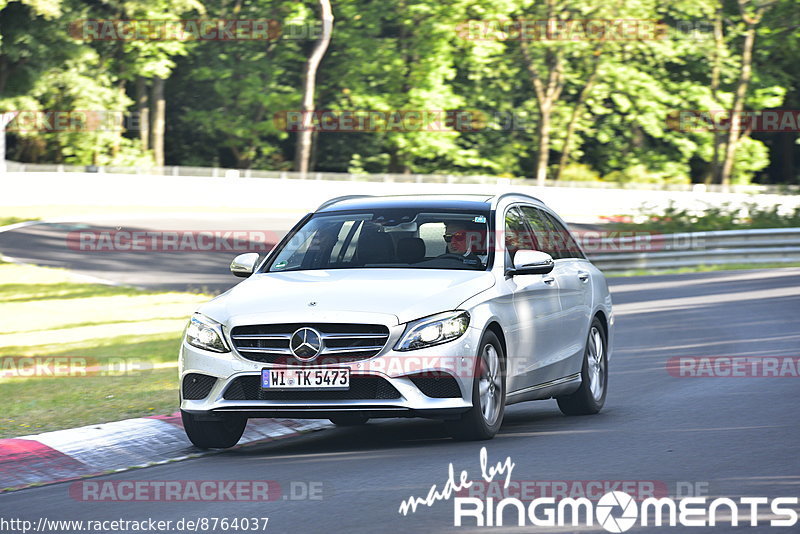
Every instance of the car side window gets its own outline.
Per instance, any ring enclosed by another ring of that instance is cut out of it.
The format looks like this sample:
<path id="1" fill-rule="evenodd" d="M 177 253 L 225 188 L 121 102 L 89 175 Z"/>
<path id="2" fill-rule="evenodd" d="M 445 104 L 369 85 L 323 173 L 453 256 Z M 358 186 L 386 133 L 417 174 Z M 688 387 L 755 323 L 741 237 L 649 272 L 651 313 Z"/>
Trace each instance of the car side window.
<path id="1" fill-rule="evenodd" d="M 561 258 L 575 258 L 586 259 L 577 243 L 571 234 L 564 225 L 549 213 L 542 212 L 554 229 L 553 235 L 555 240 L 554 246 L 560 251 Z"/>
<path id="2" fill-rule="evenodd" d="M 537 250 L 551 255 L 554 260 L 565 257 L 557 245 L 557 237 L 555 228 L 546 216 L 544 212 L 536 208 L 522 205 L 521 209 L 534 233 L 538 246 Z"/>
<path id="3" fill-rule="evenodd" d="M 512 207 L 506 212 L 504 234 L 507 266 L 512 268 L 514 257 L 517 250 L 528 249 L 536 249 L 535 239 L 528 226 L 523 215 L 517 207 Z"/>

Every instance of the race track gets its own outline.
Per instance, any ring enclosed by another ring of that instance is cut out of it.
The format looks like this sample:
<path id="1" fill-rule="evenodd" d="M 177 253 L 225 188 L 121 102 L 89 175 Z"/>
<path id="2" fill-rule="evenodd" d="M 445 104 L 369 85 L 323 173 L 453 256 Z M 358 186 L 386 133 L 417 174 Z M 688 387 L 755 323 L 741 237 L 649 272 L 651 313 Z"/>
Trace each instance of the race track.
<path id="1" fill-rule="evenodd" d="M 800 495 L 800 377 L 679 377 L 667 371 L 668 359 L 678 357 L 798 357 L 800 344 L 800 269 L 779 269 L 611 279 L 618 333 L 611 362 L 610 391 L 604 412 L 596 416 L 564 417 L 553 400 L 510 406 L 500 433 L 492 442 L 456 443 L 447 438 L 438 423 L 424 420 L 374 420 L 363 427 L 330 429 L 280 442 L 255 445 L 192 460 L 104 476 L 96 481 L 161 480 L 273 480 L 283 489 L 275 502 L 84 502 L 69 493 L 71 482 L 0 495 L 0 506 L 6 516 L 30 519 L 144 519 L 171 520 L 208 518 L 269 517 L 267 533 L 475 532 L 483 529 L 453 527 L 453 504 L 447 499 L 404 516 L 397 512 L 402 501 L 410 496 L 425 497 L 433 483 L 442 489 L 451 462 L 456 472 L 466 469 L 473 478 L 480 478 L 479 450 L 486 445 L 490 464 L 510 457 L 515 465 L 511 478 L 515 481 L 645 481 L 674 495 L 677 489 L 690 487 L 708 496 L 744 496 L 775 497 Z M 606 532 L 596 524 L 592 527 L 545 528 L 493 527 L 490 532 Z M 723 521 L 717 528 L 645 528 L 637 526 L 629 531 L 699 532 L 724 533 L 735 531 Z M 322 490 L 319 499 L 292 499 L 288 491 L 308 485 Z M 771 528 L 763 524 L 746 532 L 796 532 L 795 528 Z M 215 284 L 216 274 L 198 272 L 198 283 Z"/>
<path id="2" fill-rule="evenodd" d="M 100 217 L 89 220 L 56 222 L 38 222 L 0 233 L 0 252 L 12 260 L 52 267 L 67 268 L 77 273 L 109 282 L 157 290 L 171 290 L 219 293 L 241 281 L 230 274 L 229 263 L 238 253 L 255 251 L 263 253 L 280 240 L 299 218 L 239 216 L 229 214 L 152 215 Z"/>

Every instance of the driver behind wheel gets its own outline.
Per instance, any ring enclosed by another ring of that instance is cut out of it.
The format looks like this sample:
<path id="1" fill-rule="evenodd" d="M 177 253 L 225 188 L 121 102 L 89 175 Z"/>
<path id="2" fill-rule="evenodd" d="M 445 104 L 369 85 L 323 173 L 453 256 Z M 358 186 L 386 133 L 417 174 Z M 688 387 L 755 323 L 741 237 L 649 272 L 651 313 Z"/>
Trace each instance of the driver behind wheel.
<path id="1" fill-rule="evenodd" d="M 471 224 L 464 221 L 456 220 L 454 221 L 449 221 L 445 223 L 445 232 L 443 237 L 447 245 L 447 253 L 451 255 L 455 255 L 463 257 L 465 263 L 470 264 L 485 263 L 486 259 L 485 234 L 485 227 L 480 225 Z"/>

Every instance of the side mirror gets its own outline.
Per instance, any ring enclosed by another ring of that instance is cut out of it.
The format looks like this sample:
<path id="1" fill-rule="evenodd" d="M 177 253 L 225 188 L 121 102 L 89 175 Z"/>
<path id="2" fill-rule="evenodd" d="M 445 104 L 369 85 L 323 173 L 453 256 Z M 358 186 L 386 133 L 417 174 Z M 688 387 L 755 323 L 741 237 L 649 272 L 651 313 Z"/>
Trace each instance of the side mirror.
<path id="1" fill-rule="evenodd" d="M 554 266 L 554 262 L 552 257 L 548 254 L 544 252 L 531 250 L 518 250 L 515 255 L 514 260 L 514 268 L 506 274 L 512 275 L 545 274 L 552 272 Z"/>
<path id="2" fill-rule="evenodd" d="M 230 269 L 231 273 L 238 277 L 249 277 L 254 271 L 259 259 L 259 253 L 246 253 L 238 255 L 234 258 L 230 265 Z"/>

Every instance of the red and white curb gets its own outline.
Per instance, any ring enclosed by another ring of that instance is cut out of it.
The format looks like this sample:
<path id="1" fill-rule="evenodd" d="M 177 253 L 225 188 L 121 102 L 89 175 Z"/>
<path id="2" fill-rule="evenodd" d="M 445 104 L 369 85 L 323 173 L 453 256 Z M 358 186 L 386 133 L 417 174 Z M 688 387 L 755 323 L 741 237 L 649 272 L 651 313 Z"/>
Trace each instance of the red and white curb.
<path id="1" fill-rule="evenodd" d="M 16 489 L 143 467 L 210 454 L 215 451 L 203 451 L 193 446 L 185 435 L 179 412 L 171 415 L 138 418 L 8 439 L 0 439 L 0 492 Z M 327 420 L 251 419 L 238 445 L 262 441 L 280 439 L 333 426 Z"/>

